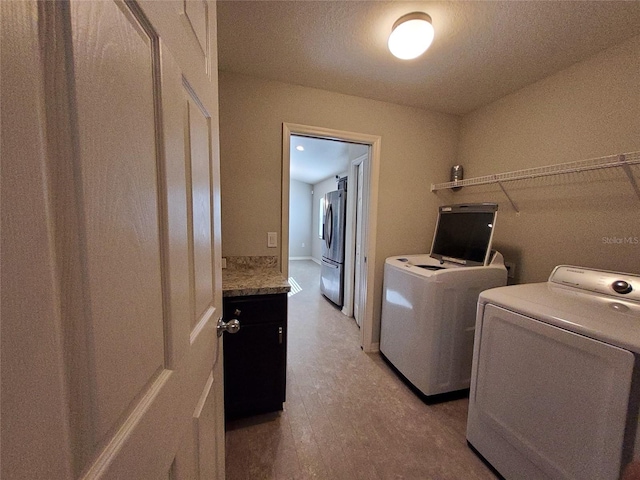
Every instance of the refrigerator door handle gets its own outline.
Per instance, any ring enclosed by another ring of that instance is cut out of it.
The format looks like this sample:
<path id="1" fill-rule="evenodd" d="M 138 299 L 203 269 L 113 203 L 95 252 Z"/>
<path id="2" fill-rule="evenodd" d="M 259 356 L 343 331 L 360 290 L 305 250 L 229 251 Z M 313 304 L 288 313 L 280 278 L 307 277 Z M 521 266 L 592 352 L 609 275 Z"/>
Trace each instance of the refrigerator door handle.
<path id="1" fill-rule="evenodd" d="M 325 245 L 326 243 L 326 230 L 327 210 L 327 205 L 328 207 L 327 201 L 326 194 L 323 200 L 323 210 L 322 214 L 323 218 L 322 225 L 322 237 L 321 235 L 322 240 L 325 240 Z"/>
<path id="2" fill-rule="evenodd" d="M 333 208 L 332 204 L 328 204 L 325 220 L 325 230 L 326 228 L 325 242 L 328 250 L 331 246 L 333 233 Z"/>

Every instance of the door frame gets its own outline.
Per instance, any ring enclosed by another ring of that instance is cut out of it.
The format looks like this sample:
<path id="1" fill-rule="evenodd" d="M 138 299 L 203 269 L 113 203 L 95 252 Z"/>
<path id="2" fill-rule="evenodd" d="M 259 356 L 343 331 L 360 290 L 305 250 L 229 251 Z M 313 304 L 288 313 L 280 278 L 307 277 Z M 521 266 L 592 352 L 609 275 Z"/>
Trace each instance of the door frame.
<path id="1" fill-rule="evenodd" d="M 289 235 L 290 160 L 290 135 L 308 136 L 368 145 L 370 162 L 369 174 L 365 181 L 369 187 L 369 194 L 366 202 L 367 216 L 366 229 L 364 229 L 365 241 L 364 255 L 365 273 L 363 280 L 362 325 L 360 329 L 360 340 L 362 349 L 366 352 L 373 352 L 377 350 L 377 345 L 373 340 L 373 315 L 375 263 L 378 195 L 381 145 L 381 140 L 380 136 L 284 122 L 282 128 L 282 164 L 281 237 L 280 265 L 282 274 L 288 279 Z"/>

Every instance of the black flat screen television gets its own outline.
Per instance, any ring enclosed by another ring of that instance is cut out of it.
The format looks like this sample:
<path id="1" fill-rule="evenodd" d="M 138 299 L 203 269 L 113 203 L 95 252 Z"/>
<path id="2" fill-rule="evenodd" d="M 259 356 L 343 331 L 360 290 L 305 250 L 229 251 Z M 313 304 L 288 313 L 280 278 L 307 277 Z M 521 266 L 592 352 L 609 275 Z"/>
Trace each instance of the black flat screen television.
<path id="1" fill-rule="evenodd" d="M 484 203 L 480 204 L 462 204 L 439 207 L 439 213 L 433 241 L 430 256 L 437 259 L 441 262 L 450 262 L 468 266 L 480 266 L 489 264 L 491 253 L 491 246 L 498 206 L 492 203 Z"/>

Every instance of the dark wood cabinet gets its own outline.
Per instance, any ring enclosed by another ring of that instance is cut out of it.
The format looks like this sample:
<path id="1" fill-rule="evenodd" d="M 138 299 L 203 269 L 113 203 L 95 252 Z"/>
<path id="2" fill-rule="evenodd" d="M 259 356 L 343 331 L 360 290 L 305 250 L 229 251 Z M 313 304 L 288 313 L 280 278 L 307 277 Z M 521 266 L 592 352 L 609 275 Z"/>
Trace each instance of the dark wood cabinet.
<path id="1" fill-rule="evenodd" d="M 236 318 L 240 323 L 240 330 L 234 334 L 224 336 L 224 368 L 225 414 L 228 419 L 281 410 L 285 401 L 286 379 L 287 309 L 287 293 L 278 294 L 232 297 L 225 297 L 223 304 L 224 322 Z"/>

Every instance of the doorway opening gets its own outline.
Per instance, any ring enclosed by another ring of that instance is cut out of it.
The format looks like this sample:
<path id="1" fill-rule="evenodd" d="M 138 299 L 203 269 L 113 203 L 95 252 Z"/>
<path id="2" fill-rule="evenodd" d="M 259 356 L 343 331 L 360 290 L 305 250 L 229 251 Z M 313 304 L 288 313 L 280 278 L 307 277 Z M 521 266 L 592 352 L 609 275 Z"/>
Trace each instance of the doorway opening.
<path id="1" fill-rule="evenodd" d="M 375 240 L 377 193 L 380 150 L 380 137 L 371 135 L 300 125 L 283 123 L 283 127 L 281 267 L 283 274 L 288 277 L 288 259 L 311 259 L 318 263 L 322 263 L 322 214 L 324 193 L 337 189 L 339 179 L 347 177 L 344 262 L 344 284 L 342 312 L 349 317 L 354 317 L 360 328 L 361 346 L 365 352 L 376 351 L 379 345 L 372 343 L 373 325 L 373 280 L 375 260 Z M 301 173 L 300 160 L 296 160 L 296 152 L 326 152 L 327 162 Z M 299 195 L 304 195 L 307 190 L 311 205 L 301 207 L 312 212 L 312 222 L 303 222 L 301 228 L 295 221 L 300 203 L 296 201 L 290 207 L 290 200 Z M 318 170 L 314 178 L 312 170 Z"/>

